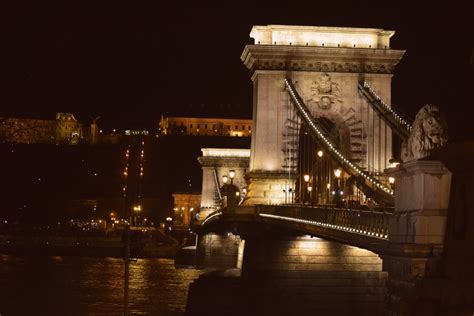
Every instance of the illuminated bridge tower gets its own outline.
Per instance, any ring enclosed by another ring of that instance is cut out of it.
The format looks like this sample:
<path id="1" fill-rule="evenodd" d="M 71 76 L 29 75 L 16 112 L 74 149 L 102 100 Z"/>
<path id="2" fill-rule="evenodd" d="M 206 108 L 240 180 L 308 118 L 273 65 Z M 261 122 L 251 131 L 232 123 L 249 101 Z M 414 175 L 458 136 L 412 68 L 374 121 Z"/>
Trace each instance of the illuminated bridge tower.
<path id="1" fill-rule="evenodd" d="M 391 97 L 391 81 L 395 65 L 401 60 L 404 51 L 390 49 L 390 38 L 395 32 L 381 29 L 270 25 L 253 27 L 250 34 L 255 44 L 246 46 L 241 57 L 245 65 L 252 72 L 253 90 L 253 120 L 250 165 L 248 177 L 250 181 L 247 204 L 276 204 L 288 201 L 295 189 L 298 169 L 298 137 L 301 131 L 301 121 L 296 116 L 288 93 L 285 88 L 285 78 L 289 78 L 304 102 L 315 118 L 326 120 L 336 132 L 341 151 L 345 154 L 349 161 L 365 172 L 376 175 L 389 166 L 389 161 L 392 157 L 392 130 L 374 110 L 358 89 L 358 84 L 363 81 L 367 82 L 381 99 L 390 105 Z"/>

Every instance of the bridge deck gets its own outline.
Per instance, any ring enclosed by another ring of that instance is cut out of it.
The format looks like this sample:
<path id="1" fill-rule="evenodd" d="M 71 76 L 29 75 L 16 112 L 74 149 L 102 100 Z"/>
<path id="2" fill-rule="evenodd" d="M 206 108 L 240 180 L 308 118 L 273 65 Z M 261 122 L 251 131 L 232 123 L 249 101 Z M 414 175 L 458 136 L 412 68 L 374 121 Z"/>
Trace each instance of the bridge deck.
<path id="1" fill-rule="evenodd" d="M 211 231 L 219 226 L 225 228 L 227 223 L 235 229 L 235 224 L 244 225 L 250 223 L 268 224 L 298 231 L 303 233 L 337 241 L 375 251 L 379 251 L 387 246 L 388 240 L 388 223 L 391 213 L 388 209 L 384 211 L 377 211 L 357 210 L 320 206 L 294 205 L 258 205 L 238 207 L 210 214 L 203 223 L 203 230 Z"/>

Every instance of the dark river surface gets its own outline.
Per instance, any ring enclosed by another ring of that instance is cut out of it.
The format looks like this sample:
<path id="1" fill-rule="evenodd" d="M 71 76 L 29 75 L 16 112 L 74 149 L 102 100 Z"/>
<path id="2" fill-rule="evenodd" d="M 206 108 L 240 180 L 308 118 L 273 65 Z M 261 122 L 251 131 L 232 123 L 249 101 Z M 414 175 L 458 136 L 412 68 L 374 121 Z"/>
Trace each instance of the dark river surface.
<path id="1" fill-rule="evenodd" d="M 125 264 L 123 259 L 115 258 L 73 257 L 18 257 L 0 254 L 0 316 L 19 315 L 124 315 L 124 304 Z M 175 268 L 173 259 L 140 259 L 129 264 L 129 314 L 134 315 L 183 315 L 185 308 L 189 284 L 205 271 L 191 268 Z"/>

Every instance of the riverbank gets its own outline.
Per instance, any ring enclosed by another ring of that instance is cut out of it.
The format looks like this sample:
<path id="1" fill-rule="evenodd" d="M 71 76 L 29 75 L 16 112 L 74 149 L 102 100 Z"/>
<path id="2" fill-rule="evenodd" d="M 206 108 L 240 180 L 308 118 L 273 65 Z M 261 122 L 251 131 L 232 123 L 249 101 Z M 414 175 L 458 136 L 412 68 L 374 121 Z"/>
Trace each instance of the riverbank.
<path id="1" fill-rule="evenodd" d="M 0 253 L 21 256 L 34 256 L 38 255 L 53 256 L 82 256 L 105 257 L 123 257 L 125 244 L 121 236 L 55 236 L 7 235 L 0 235 Z M 181 247 L 176 241 L 172 242 L 172 240 L 166 241 L 161 240 L 154 235 L 141 235 L 133 237 L 130 243 L 130 251 L 132 257 L 141 258 L 173 258 Z"/>

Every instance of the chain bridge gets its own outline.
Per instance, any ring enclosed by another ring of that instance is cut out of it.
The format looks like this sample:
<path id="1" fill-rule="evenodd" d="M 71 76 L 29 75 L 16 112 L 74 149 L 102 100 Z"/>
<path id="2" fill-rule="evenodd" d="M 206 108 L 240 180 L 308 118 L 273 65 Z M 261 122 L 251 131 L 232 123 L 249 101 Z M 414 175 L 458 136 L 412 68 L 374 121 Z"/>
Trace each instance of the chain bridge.
<path id="1" fill-rule="evenodd" d="M 474 150 L 466 144 L 453 144 L 424 159 L 401 162 L 404 146 L 411 146 L 419 116 L 413 121 L 390 103 L 393 71 L 405 51 L 390 49 L 390 38 L 395 32 L 377 29 L 338 28 L 270 25 L 253 27 L 251 35 L 256 44 L 246 46 L 241 59 L 251 72 L 254 89 L 252 139 L 249 157 L 240 156 L 226 165 L 206 164 L 208 157 L 199 158 L 204 168 L 203 188 L 208 196 L 202 198 L 214 203 L 205 206 L 206 212 L 198 231 L 197 255 L 200 265 L 241 269 L 241 283 L 229 287 L 235 291 L 250 290 L 246 306 L 255 306 L 254 296 L 261 295 L 286 312 L 289 305 L 301 312 L 409 315 L 425 315 L 467 313 L 474 311 L 474 274 L 468 266 L 474 264 L 474 222 L 469 213 L 474 205 L 472 197 L 458 193 L 472 191 L 474 176 L 473 167 L 459 167 L 457 163 L 474 157 Z M 301 295 L 297 304 L 278 304 L 272 299 L 280 297 L 279 288 L 292 289 Z M 189 309 L 205 308 L 205 300 L 196 293 L 207 279 L 200 279 L 191 288 L 192 300 Z M 230 174 L 231 184 L 219 181 L 224 172 Z M 216 294 L 226 300 L 216 287 Z M 308 304 L 301 308 L 301 299 Z"/>

